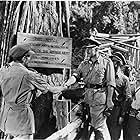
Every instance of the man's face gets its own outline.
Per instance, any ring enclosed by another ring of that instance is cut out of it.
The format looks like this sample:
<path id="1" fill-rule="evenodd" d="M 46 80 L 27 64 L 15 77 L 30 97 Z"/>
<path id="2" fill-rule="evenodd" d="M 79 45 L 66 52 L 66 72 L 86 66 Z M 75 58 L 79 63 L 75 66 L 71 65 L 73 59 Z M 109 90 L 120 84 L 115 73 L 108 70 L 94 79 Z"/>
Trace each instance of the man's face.
<path id="1" fill-rule="evenodd" d="M 95 48 L 87 48 L 86 50 L 87 56 L 88 58 L 95 57 L 96 56 L 98 51 L 98 47 L 93 47 Z"/>
<path id="2" fill-rule="evenodd" d="M 112 61 L 113 62 L 115 71 L 117 71 L 118 67 L 120 62 L 115 58 L 113 58 Z"/>
<path id="3" fill-rule="evenodd" d="M 116 66 L 117 68 L 117 65 L 118 61 L 114 60 L 112 60 L 115 68 Z"/>
<path id="4" fill-rule="evenodd" d="M 23 62 L 24 66 L 28 67 L 29 61 L 30 63 L 31 58 L 34 53 L 30 51 L 26 54 L 25 55 L 23 59 Z"/>
<path id="5" fill-rule="evenodd" d="M 92 55 L 93 57 L 97 55 L 99 47 L 98 49 L 97 45 L 96 47 L 92 48 Z"/>

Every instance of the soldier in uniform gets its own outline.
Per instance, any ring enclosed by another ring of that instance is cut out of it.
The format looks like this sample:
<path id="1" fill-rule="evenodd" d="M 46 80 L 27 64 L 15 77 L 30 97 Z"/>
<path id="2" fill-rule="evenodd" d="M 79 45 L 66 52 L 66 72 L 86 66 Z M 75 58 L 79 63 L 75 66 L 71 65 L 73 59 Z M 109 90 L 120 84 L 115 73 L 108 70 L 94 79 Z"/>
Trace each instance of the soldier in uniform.
<path id="1" fill-rule="evenodd" d="M 127 125 L 128 133 L 128 139 L 126 140 L 140 140 L 140 79 L 137 79 L 137 82 L 139 82 L 139 85 L 137 85 L 137 89 L 136 89 L 134 98 L 132 102 L 131 107 L 129 112 L 129 116 Z"/>
<path id="2" fill-rule="evenodd" d="M 103 113 L 106 107 L 110 108 L 111 107 L 113 106 L 112 97 L 115 85 L 115 75 L 113 63 L 109 58 L 105 58 L 100 55 L 99 54 L 98 50 L 101 43 L 91 38 L 87 38 L 82 41 L 85 43 L 85 49 L 86 47 L 85 54 L 85 59 L 79 66 L 76 71 L 77 72 L 74 72 L 70 78 L 64 85 L 66 88 L 78 81 L 82 76 L 83 81 L 85 84 L 85 99 L 84 99 L 87 104 L 89 104 L 90 109 L 91 121 L 91 129 L 95 131 L 92 131 L 90 136 L 90 140 L 110 140 L 110 136 L 106 124 L 106 118 Z"/>
<path id="3" fill-rule="evenodd" d="M 41 91 L 41 93 L 47 94 L 49 90 L 53 93 L 55 93 L 60 92 L 61 88 L 62 87 L 53 87 L 48 84 L 40 75 L 27 69 L 27 67 L 31 57 L 34 53 L 34 52 L 29 49 L 26 45 L 17 45 L 11 48 L 10 51 L 10 55 L 12 58 L 12 62 L 7 66 L 3 66 L 0 70 L 0 84 L 4 100 L 4 104 L 1 110 L 0 119 L 0 128 L 6 135 L 10 135 L 16 139 L 18 140 L 23 139 L 27 139 L 31 140 L 33 139 L 33 135 L 35 131 L 34 122 L 34 115 L 32 110 L 30 106 L 32 99 L 34 91 L 37 89 Z"/>
<path id="4" fill-rule="evenodd" d="M 108 116 L 107 121 L 108 128 L 110 132 L 111 138 L 111 140 L 119 140 L 119 139 L 121 135 L 121 131 L 123 127 L 123 134 L 124 140 L 127 140 L 127 136 L 126 125 L 121 123 L 124 121 L 125 118 L 127 121 L 126 116 L 127 118 L 126 113 L 129 107 L 131 99 L 131 90 L 130 86 L 129 79 L 126 75 L 123 74 L 121 67 L 125 65 L 126 63 L 124 56 L 119 52 L 115 52 L 111 57 L 112 60 L 114 64 L 115 72 L 115 76 L 116 86 L 113 97 L 114 106 L 110 116 Z"/>

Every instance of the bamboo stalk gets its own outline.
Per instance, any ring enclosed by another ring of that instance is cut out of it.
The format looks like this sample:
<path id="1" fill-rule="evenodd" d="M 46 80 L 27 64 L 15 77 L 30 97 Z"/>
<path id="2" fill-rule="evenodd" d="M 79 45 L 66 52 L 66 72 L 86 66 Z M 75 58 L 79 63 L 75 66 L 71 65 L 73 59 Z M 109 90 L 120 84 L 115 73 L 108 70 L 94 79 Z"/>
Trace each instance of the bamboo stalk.
<path id="1" fill-rule="evenodd" d="M 19 15 L 21 9 L 21 5 L 23 1 L 19 1 L 19 2 L 14 13 L 13 17 L 13 21 L 15 21 L 14 29 L 13 30 L 13 34 L 16 34 L 18 29 L 19 21 L 20 20 Z"/>
<path id="2" fill-rule="evenodd" d="M 59 8 L 58 7 L 59 3 L 57 0 L 55 3 L 56 6 L 55 9 L 57 15 L 57 19 L 56 28 L 54 34 L 54 36 L 59 36 L 59 22 L 60 24 L 59 20 Z M 57 9 L 57 8 L 58 8 L 58 9 Z"/>
<path id="3" fill-rule="evenodd" d="M 5 65 L 4 64 L 4 52 L 6 44 L 5 46 L 6 31 L 7 23 L 8 13 L 8 9 L 9 3 L 10 2 L 6 1 L 5 12 L 4 25 L 4 27 L 3 32 L 4 30 L 3 34 L 1 46 L 1 51 L 2 49 L 1 54 L 2 52 L 1 57 L 1 61 L 2 59 L 1 66 Z"/>
<path id="4" fill-rule="evenodd" d="M 120 42 L 109 39 L 106 39 L 113 42 L 117 44 L 117 43 L 121 45 L 127 46 L 133 48 L 138 49 L 138 48 L 129 44 L 123 43 L 123 41 L 118 41 Z"/>
<path id="5" fill-rule="evenodd" d="M 132 54 L 132 48 L 130 48 L 128 49 L 130 54 Z M 131 60 L 131 56 L 133 55 L 129 55 L 129 60 Z"/>
<path id="6" fill-rule="evenodd" d="M 8 20 L 10 20 L 8 25 L 9 27 L 8 26 L 8 30 L 7 33 L 8 31 L 7 37 L 6 47 L 7 46 L 6 48 L 5 59 L 5 64 L 7 62 L 9 51 L 9 47 L 11 47 L 10 44 L 10 39 L 12 34 L 13 28 L 13 22 L 14 24 L 13 19 L 15 6 L 15 2 L 13 1 L 11 4 L 11 10 L 9 11 L 10 13 L 10 19 Z"/>
<path id="7" fill-rule="evenodd" d="M 19 22 L 19 18 L 20 8 L 22 1 L 20 1 L 17 7 L 14 15 L 15 15 L 14 21 L 15 21 L 14 29 L 13 30 L 13 34 L 16 34 L 18 29 Z"/>
<path id="8" fill-rule="evenodd" d="M 32 3 L 33 15 L 32 19 L 33 17 L 32 25 L 32 30 L 33 28 L 32 33 L 36 34 L 35 33 L 36 29 L 35 22 L 35 17 L 36 19 L 35 15 L 37 11 L 36 8 L 36 2 L 34 1 L 30 2 Z"/>
<path id="9" fill-rule="evenodd" d="M 140 50 L 138 50 L 137 55 L 138 59 L 137 57 L 137 69 L 140 68 Z M 137 43 L 138 48 L 140 48 L 140 38 L 139 40 L 138 38 Z"/>
<path id="10" fill-rule="evenodd" d="M 56 1 L 52 1 L 52 7 L 51 18 L 51 22 L 52 28 L 51 26 L 52 31 L 51 32 L 53 33 L 51 34 L 56 36 L 58 31 L 58 21 L 59 23 L 58 17 L 58 13 L 56 12 L 57 8 L 56 10 L 56 4 L 57 2 Z"/>
<path id="11" fill-rule="evenodd" d="M 133 37 L 136 36 L 134 37 L 140 36 L 140 34 L 109 34 L 109 37 L 121 37 L 119 38 L 124 37 Z"/>
<path id="12" fill-rule="evenodd" d="M 10 12 L 12 8 L 12 4 L 11 4 L 12 2 L 9 3 L 7 4 L 10 4 L 10 8 L 9 8 L 9 11 L 8 14 L 7 14 L 8 18 L 7 18 L 6 28 L 5 28 L 5 37 L 3 41 L 3 52 L 2 52 L 2 67 L 5 64 L 6 48 L 7 47 L 7 41 L 9 41 L 7 40 L 8 39 L 8 32 L 7 32 L 9 28 L 9 23 L 10 23 Z M 8 8 L 8 7 L 7 8 Z M 8 9 L 7 9 L 8 10 Z"/>
<path id="13" fill-rule="evenodd" d="M 62 10 L 61 1 L 59 1 L 59 24 L 60 22 L 59 26 L 60 32 L 60 36 L 63 37 L 62 24 Z"/>
<path id="14" fill-rule="evenodd" d="M 56 28 L 56 32 L 53 34 L 56 36 L 60 36 L 61 32 L 60 34 L 60 1 L 56 1 L 56 11 L 58 18 L 58 22 Z"/>
<path id="15" fill-rule="evenodd" d="M 40 1 L 38 4 L 39 6 L 38 11 L 36 8 L 36 12 L 38 15 L 38 21 L 34 20 L 37 22 L 35 22 L 36 30 L 35 32 L 39 33 L 38 34 L 42 33 L 40 34 L 44 34 L 44 19 L 42 17 L 43 14 L 42 9 L 43 9 Z M 49 32 L 49 28 L 45 29 Z M 49 19 L 47 16 L 48 21 L 49 23 Z M 48 23 L 45 25 L 48 26 Z M 49 35 L 49 34 L 48 33 L 48 35 Z"/>
<path id="16" fill-rule="evenodd" d="M 135 64 L 136 68 L 138 68 L 138 64 L 139 60 L 138 54 L 139 50 L 136 50 L 136 51 Z"/>
<path id="17" fill-rule="evenodd" d="M 33 17 L 33 10 L 32 1 L 30 1 L 30 15 L 31 13 L 30 17 L 30 21 L 31 19 L 29 29 L 29 33 L 32 33 L 32 29 Z"/>
<path id="18" fill-rule="evenodd" d="M 136 47 L 133 46 L 122 42 L 127 42 L 139 39 L 139 37 L 135 37 L 130 39 L 119 41 L 110 40 L 109 38 L 104 38 L 104 39 L 112 41 L 113 43 L 108 43 L 100 45 L 102 47 L 110 46 L 114 45 L 114 43 L 117 44 L 125 45 L 125 46 L 136 49 L 140 49 L 140 48 Z"/>
<path id="19" fill-rule="evenodd" d="M 29 1 L 29 3 L 27 11 L 27 22 L 26 33 L 29 33 L 29 30 L 31 18 L 31 14 L 30 5 L 31 1 Z"/>
<path id="20" fill-rule="evenodd" d="M 18 6 L 16 8 L 13 20 L 15 20 L 16 16 L 19 12 L 21 5 L 23 1 L 19 1 Z"/>
<path id="21" fill-rule="evenodd" d="M 128 49 L 126 49 L 116 45 L 112 45 L 111 48 L 117 49 L 124 52 L 128 52 Z"/>
<path id="22" fill-rule="evenodd" d="M 63 13 L 65 20 L 65 22 L 67 30 L 67 37 L 70 37 L 70 30 L 69 26 L 70 28 L 69 22 L 70 16 L 69 5 L 68 1 L 64 1 L 64 5 L 66 6 L 63 6 Z"/>
<path id="23" fill-rule="evenodd" d="M 4 31 L 4 29 L 3 27 L 2 29 L 1 27 L 0 40 L 0 61 L 2 58 L 1 59 L 2 56 L 2 43 Z M 4 28 L 4 21 L 5 16 L 4 18 L 4 16 L 1 18 L 1 22 L 0 25 L 2 26 L 3 25 Z M 6 2 L 2 2 L 3 7 L 7 6 L 6 5 Z M 2 13 L 0 14 L 4 15 L 5 13 L 3 12 L 6 10 L 4 10 L 0 12 Z M 1 65 L 1 60 L 0 62 L 0 67 Z"/>
<path id="24" fill-rule="evenodd" d="M 23 6 L 24 12 L 23 17 L 21 17 L 20 30 L 20 32 L 23 32 L 25 27 L 26 18 L 27 16 L 27 12 L 29 5 L 29 1 L 26 1 L 24 7 Z"/>

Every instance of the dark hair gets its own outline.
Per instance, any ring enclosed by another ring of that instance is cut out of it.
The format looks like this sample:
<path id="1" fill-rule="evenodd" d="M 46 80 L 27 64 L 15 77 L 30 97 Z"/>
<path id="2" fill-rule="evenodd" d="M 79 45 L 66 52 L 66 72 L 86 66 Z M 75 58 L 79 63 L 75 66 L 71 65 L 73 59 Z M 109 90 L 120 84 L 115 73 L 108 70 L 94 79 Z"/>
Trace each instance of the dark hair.
<path id="1" fill-rule="evenodd" d="M 8 58 L 8 61 L 7 62 L 9 63 L 13 61 L 13 59 L 10 55 Z"/>

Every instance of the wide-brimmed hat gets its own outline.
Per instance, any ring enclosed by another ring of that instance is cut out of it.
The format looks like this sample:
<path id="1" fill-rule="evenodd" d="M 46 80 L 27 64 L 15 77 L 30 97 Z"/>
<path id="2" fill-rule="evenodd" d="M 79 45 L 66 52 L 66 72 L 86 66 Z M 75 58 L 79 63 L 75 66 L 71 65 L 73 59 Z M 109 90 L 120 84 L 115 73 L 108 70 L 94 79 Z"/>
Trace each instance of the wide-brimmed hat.
<path id="1" fill-rule="evenodd" d="M 83 46 L 84 44 L 84 48 L 92 48 L 100 45 L 102 44 L 98 41 L 94 39 L 95 38 L 91 36 L 90 38 L 84 38 L 82 41 Z M 89 44 L 90 44 L 90 45 L 89 46 Z"/>
<path id="2" fill-rule="evenodd" d="M 114 52 L 116 53 L 112 53 L 114 54 L 109 57 L 113 60 L 114 57 L 115 59 L 115 60 L 120 62 L 122 65 L 126 65 L 126 60 L 122 53 L 118 52 Z"/>
<path id="3" fill-rule="evenodd" d="M 31 48 L 27 47 L 27 45 L 23 44 L 25 45 L 21 44 L 20 45 L 16 45 L 11 48 L 9 52 L 9 57 L 16 58 L 23 57 L 26 53 L 30 52 L 30 54 L 31 54 L 35 53 L 29 49 Z"/>

